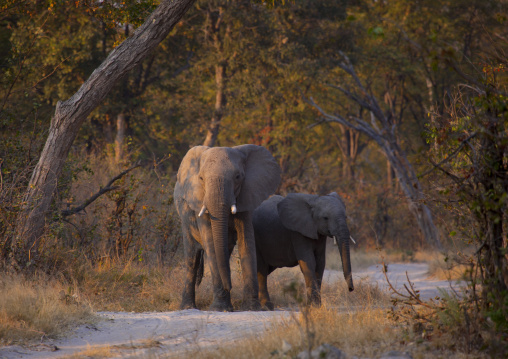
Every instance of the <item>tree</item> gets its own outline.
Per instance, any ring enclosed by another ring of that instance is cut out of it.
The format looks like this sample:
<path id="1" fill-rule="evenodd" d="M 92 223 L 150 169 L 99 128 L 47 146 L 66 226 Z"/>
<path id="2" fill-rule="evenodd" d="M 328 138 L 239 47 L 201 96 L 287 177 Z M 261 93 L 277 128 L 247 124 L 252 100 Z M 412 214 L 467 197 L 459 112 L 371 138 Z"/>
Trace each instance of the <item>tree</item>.
<path id="1" fill-rule="evenodd" d="M 437 144 L 431 153 L 430 161 L 432 168 L 425 175 L 437 169 L 445 176 L 436 180 L 438 188 L 442 188 L 441 194 L 445 199 L 445 204 L 456 200 L 459 215 L 455 221 L 456 225 L 451 235 L 459 235 L 465 242 L 474 245 L 473 254 L 464 254 L 479 270 L 470 271 L 472 277 L 478 275 L 481 283 L 481 298 L 475 298 L 476 290 L 471 291 L 473 299 L 482 303 L 485 311 L 501 329 L 508 330 L 506 319 L 508 315 L 508 244 L 506 238 L 508 218 L 508 165 L 506 161 L 508 154 L 508 80 L 507 76 L 508 63 L 505 58 L 501 62 L 491 55 L 483 64 L 482 69 L 473 69 L 469 75 L 474 82 L 457 86 L 450 97 L 450 102 L 442 115 L 435 114 L 436 120 L 431 128 L 429 140 Z M 505 51 L 493 51 L 493 53 L 501 54 Z M 503 48 L 508 44 L 504 41 Z"/>
<path id="2" fill-rule="evenodd" d="M 316 108 L 323 117 L 322 122 L 336 122 L 353 129 L 366 135 L 376 142 L 394 170 L 400 185 L 408 201 L 409 209 L 413 214 L 426 241 L 432 246 L 441 247 L 438 231 L 434 224 L 430 210 L 425 204 L 422 187 L 414 170 L 405 153 L 399 143 L 395 109 L 390 105 L 387 111 L 383 111 L 377 99 L 367 87 L 361 81 L 348 57 L 341 52 L 343 60 L 337 65 L 352 77 L 354 89 L 347 88 L 342 86 L 330 86 L 343 93 L 346 97 L 359 105 L 367 111 L 370 116 L 370 123 L 354 114 L 341 115 L 337 113 L 333 115 L 322 109 L 312 98 L 308 101 Z"/>
<path id="3" fill-rule="evenodd" d="M 24 267 L 37 259 L 39 242 L 57 183 L 70 147 L 76 136 L 80 127 L 87 117 L 109 92 L 115 83 L 137 64 L 152 50 L 161 42 L 192 5 L 195 0 L 181 0 L 171 1 L 167 0 L 162 2 L 141 27 L 136 30 L 133 35 L 113 50 L 107 58 L 92 74 L 74 95 L 66 101 L 57 103 L 46 143 L 31 178 L 25 197 L 25 208 L 18 218 L 16 237 L 12 243 L 14 264 Z"/>

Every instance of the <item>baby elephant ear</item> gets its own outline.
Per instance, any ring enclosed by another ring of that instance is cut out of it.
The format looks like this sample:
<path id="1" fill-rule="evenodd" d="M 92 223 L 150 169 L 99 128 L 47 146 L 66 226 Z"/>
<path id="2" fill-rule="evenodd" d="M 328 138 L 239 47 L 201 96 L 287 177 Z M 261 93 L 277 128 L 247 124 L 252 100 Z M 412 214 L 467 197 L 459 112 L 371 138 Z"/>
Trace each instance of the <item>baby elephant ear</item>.
<path id="1" fill-rule="evenodd" d="M 294 194 L 288 194 L 285 199 L 278 203 L 277 208 L 282 224 L 288 229 L 298 232 L 307 237 L 314 239 L 318 239 L 317 226 L 312 216 L 312 211 L 313 203 L 318 197 L 317 195 L 303 194 Z"/>
<path id="2" fill-rule="evenodd" d="M 232 148 L 239 151 L 245 156 L 244 167 L 245 177 L 241 186 L 241 190 L 237 198 L 237 209 L 239 212 L 252 211 L 256 208 L 276 190 L 280 182 L 280 177 L 281 171 L 279 165 L 269 151 L 265 147 L 249 144 L 234 147 Z"/>

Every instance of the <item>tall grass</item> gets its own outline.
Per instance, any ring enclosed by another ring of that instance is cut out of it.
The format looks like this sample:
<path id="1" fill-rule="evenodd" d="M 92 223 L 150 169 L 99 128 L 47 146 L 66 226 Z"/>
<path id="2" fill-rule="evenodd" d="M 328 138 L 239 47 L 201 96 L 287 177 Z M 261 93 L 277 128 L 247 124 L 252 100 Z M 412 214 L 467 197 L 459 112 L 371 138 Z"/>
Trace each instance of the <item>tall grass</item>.
<path id="1" fill-rule="evenodd" d="M 76 287 L 70 286 L 60 281 L 50 279 L 41 275 L 36 278 L 28 279 L 19 275 L 5 275 L 0 278 L 0 344 L 6 344 L 33 339 L 41 339 L 49 337 L 55 337 L 66 332 L 68 328 L 84 323 L 93 319 L 93 315 L 90 307 Z"/>

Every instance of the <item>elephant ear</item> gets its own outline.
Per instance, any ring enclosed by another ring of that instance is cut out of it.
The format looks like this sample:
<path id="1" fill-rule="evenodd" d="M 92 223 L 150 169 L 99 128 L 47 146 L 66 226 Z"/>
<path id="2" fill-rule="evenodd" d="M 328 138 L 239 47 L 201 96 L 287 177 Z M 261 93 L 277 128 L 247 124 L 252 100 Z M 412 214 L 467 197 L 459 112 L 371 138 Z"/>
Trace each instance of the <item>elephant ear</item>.
<path id="1" fill-rule="evenodd" d="M 345 203 L 340 195 L 335 192 L 332 192 L 327 195 L 328 196 L 330 196 L 336 198 L 344 207 L 345 209 Z"/>
<path id="2" fill-rule="evenodd" d="M 233 149 L 237 150 L 243 154 L 245 158 L 244 167 L 245 176 L 238 196 L 236 205 L 239 212 L 252 211 L 256 208 L 276 190 L 280 182 L 280 178 L 281 170 L 275 159 L 267 149 L 261 146 L 253 145 L 250 144 L 233 147 Z"/>
<path id="3" fill-rule="evenodd" d="M 303 194 L 297 194 L 293 193 L 287 195 L 285 199 L 278 203 L 277 207 L 279 216 L 283 225 L 288 229 L 298 232 L 307 237 L 314 239 L 318 239 L 317 226 L 312 216 L 313 203 L 318 197 L 317 195 Z"/>
<path id="4" fill-rule="evenodd" d="M 175 199 L 182 198 L 187 202 L 191 209 L 197 212 L 199 211 L 203 203 L 204 193 L 204 189 L 199 180 L 201 154 L 210 148 L 206 146 L 197 146 L 190 149 L 184 157 L 180 165 L 177 176 L 177 182 L 175 186 Z"/>

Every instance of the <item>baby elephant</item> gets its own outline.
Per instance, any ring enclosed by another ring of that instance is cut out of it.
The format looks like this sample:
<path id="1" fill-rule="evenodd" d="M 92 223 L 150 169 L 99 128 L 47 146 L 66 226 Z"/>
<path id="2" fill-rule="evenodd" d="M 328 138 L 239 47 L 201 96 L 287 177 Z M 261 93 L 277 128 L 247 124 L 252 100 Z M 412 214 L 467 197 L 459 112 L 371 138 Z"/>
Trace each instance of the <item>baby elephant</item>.
<path id="1" fill-rule="evenodd" d="M 286 196 L 273 196 L 265 201 L 254 211 L 253 218 L 256 245 L 257 265 L 257 273 L 259 285 L 259 298 L 262 306 L 271 310 L 275 307 L 270 300 L 267 288 L 267 276 L 277 268 L 299 266 L 305 278 L 307 297 L 315 305 L 321 305 L 320 289 L 325 266 L 326 237 L 333 237 L 337 240 L 343 266 L 345 278 L 350 292 L 354 290 L 351 269 L 349 244 L 350 234 L 346 221 L 345 205 L 339 195 L 334 192 L 324 196 L 293 193 Z"/>

